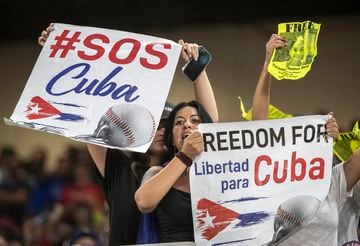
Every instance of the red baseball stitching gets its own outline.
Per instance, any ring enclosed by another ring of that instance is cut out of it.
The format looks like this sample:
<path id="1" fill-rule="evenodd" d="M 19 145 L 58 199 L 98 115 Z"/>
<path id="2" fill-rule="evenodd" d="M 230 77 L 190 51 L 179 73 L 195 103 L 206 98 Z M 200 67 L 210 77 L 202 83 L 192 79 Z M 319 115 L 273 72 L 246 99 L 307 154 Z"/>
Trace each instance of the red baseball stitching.
<path id="1" fill-rule="evenodd" d="M 152 120 L 152 130 L 149 140 L 146 142 L 149 142 L 152 138 L 155 132 L 155 121 L 153 116 L 150 111 L 146 109 L 148 113 L 149 113 Z"/>
<path id="2" fill-rule="evenodd" d="M 300 224 L 302 220 L 296 216 L 291 214 L 285 210 L 280 207 L 279 207 L 277 211 L 277 213 L 279 216 L 281 218 L 290 223 L 299 225 Z"/>
<path id="3" fill-rule="evenodd" d="M 130 145 L 134 143 L 135 142 L 135 138 L 134 133 L 128 125 L 117 115 L 113 112 L 112 107 L 108 109 L 105 115 L 113 124 L 121 130 L 125 136 L 127 140 L 127 144 Z"/>

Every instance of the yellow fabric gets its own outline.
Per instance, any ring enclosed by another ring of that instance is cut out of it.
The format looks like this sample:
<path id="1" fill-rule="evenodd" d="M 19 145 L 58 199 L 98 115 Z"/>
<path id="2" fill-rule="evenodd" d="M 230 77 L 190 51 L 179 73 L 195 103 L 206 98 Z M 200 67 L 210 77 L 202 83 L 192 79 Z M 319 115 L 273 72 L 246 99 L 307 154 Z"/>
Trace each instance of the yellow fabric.
<path id="1" fill-rule="evenodd" d="M 270 104 L 268 110 L 269 119 L 276 119 L 287 118 L 294 117 L 290 114 L 287 114 L 281 111 L 281 110 Z M 249 121 L 253 120 L 252 119 L 252 109 L 251 109 L 248 111 L 246 111 L 245 107 L 241 98 L 242 97 L 238 97 L 240 101 L 240 108 L 242 115 L 243 118 Z"/>
<path id="2" fill-rule="evenodd" d="M 360 123 L 356 122 L 351 132 L 340 133 L 338 138 L 334 145 L 333 149 L 336 156 L 342 161 L 346 161 L 351 155 L 353 153 L 360 147 L 360 135 L 359 124 Z"/>

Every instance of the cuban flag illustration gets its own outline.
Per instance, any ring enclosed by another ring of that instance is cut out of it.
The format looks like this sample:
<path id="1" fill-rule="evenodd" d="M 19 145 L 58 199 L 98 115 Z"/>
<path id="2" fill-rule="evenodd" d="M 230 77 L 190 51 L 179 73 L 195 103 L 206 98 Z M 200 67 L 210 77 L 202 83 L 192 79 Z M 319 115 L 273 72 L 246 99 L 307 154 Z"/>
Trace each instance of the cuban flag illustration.
<path id="1" fill-rule="evenodd" d="M 84 106 L 68 103 L 49 102 L 38 96 L 36 96 L 31 98 L 30 102 L 28 103 L 27 108 L 25 112 L 26 114 L 26 118 L 30 120 L 35 120 L 47 118 L 52 117 L 56 120 L 66 121 L 77 122 L 85 120 L 85 117 L 75 114 L 68 113 L 71 111 L 71 108 L 75 108 L 84 107 Z M 60 111 L 59 108 L 69 111 L 67 113 Z"/>
<path id="2" fill-rule="evenodd" d="M 210 200 L 206 198 L 203 198 L 198 201 L 197 206 L 197 214 L 196 218 L 197 222 L 197 229 L 201 230 L 201 235 L 204 240 L 210 241 L 223 231 L 225 230 L 235 230 L 239 227 L 245 227 L 261 223 L 265 220 L 270 218 L 270 214 L 266 212 L 262 211 L 241 214 L 223 205 L 229 203 L 233 203 L 246 202 L 244 201 L 263 199 L 261 198 L 246 198 L 218 203 Z M 235 242 L 247 241 L 253 238 L 244 238 Z M 218 245 L 230 243 L 234 243 L 235 241 L 230 242 L 226 242 L 219 244 L 210 244 L 213 245 Z"/>

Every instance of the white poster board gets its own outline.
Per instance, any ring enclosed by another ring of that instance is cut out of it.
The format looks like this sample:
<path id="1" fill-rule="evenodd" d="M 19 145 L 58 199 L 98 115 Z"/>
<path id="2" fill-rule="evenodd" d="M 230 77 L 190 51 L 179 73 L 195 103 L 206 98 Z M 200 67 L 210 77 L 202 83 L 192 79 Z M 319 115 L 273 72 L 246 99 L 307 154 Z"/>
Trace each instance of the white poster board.
<path id="1" fill-rule="evenodd" d="M 181 46 L 173 41 L 161 38 L 133 33 L 99 28 L 69 25 L 56 23 L 41 52 L 15 109 L 9 120 L 5 119 L 6 123 L 61 135 L 79 141 L 92 143 L 112 148 L 127 149 L 142 152 L 146 151 L 154 137 L 171 84 L 177 64 L 181 50 Z"/>
<path id="2" fill-rule="evenodd" d="M 205 146 L 205 150 L 193 163 L 190 170 L 190 178 L 194 228 L 196 245 L 262 245 L 270 242 L 275 243 L 286 239 L 302 227 L 310 223 L 316 214 L 321 202 L 325 199 L 330 186 L 332 167 L 332 139 L 325 137 L 325 123 L 328 117 L 316 115 L 276 120 L 209 124 L 200 124 L 199 129 L 203 135 Z"/>

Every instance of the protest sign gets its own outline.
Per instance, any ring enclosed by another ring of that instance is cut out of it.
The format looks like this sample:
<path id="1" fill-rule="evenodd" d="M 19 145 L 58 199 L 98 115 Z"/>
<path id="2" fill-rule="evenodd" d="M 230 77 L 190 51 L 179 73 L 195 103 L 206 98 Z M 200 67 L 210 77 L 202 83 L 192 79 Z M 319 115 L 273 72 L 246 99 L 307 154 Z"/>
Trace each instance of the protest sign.
<path id="1" fill-rule="evenodd" d="M 298 22 L 280 23 L 278 26 L 278 34 L 284 37 L 288 40 L 288 45 L 283 48 L 276 49 L 273 53 L 268 69 L 269 73 L 277 79 L 279 80 L 286 79 L 295 80 L 304 77 L 310 70 L 317 52 L 317 42 L 321 24 L 310 21 L 305 21 L 303 22 Z"/>
<path id="2" fill-rule="evenodd" d="M 203 135 L 204 143 L 204 152 L 194 160 L 190 170 L 190 179 L 194 229 L 196 245 L 262 245 L 267 243 L 271 245 L 281 242 L 312 221 L 316 214 L 321 203 L 327 195 L 330 186 L 332 167 L 332 139 L 326 137 L 325 123 L 329 116 L 323 116 L 317 115 L 262 121 L 204 124 L 198 126 Z"/>
<path id="3" fill-rule="evenodd" d="M 177 64 L 181 50 L 181 45 L 166 39 L 145 35 L 108 29 L 62 24 L 56 23 L 45 44 L 38 58 L 14 111 L 9 120 L 5 119 L 6 123 L 61 135 L 76 140 L 100 145 L 112 148 L 127 149 L 142 152 L 146 151 L 154 137 L 171 84 Z"/>

